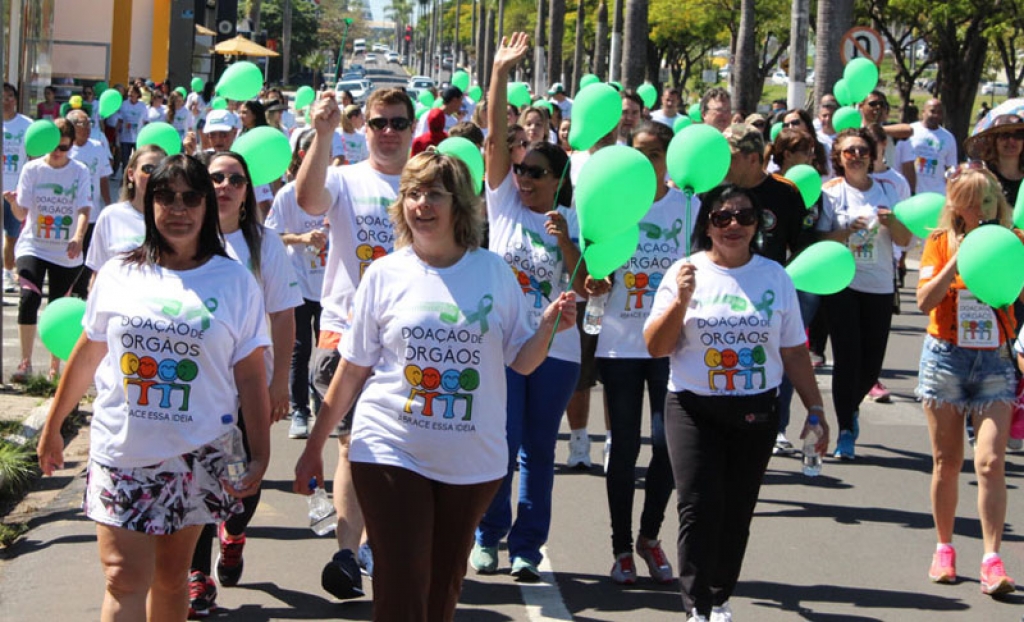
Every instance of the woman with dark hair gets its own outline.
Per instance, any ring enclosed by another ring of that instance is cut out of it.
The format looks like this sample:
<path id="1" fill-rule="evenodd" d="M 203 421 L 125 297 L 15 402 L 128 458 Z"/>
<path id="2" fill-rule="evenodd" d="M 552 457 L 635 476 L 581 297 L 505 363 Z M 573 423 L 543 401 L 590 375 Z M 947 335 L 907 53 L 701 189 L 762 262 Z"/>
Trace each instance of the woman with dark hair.
<path id="1" fill-rule="evenodd" d="M 805 109 L 798 109 L 789 110 L 782 114 L 782 128 L 796 130 L 803 132 L 809 136 L 813 142 L 813 157 L 808 164 L 815 168 L 824 179 L 831 177 L 830 162 L 831 153 L 829 147 L 818 140 L 811 115 Z"/>
<path id="2" fill-rule="evenodd" d="M 140 100 L 141 96 L 141 88 L 133 84 L 127 91 L 128 97 L 122 104 L 116 115 L 117 119 L 118 141 L 120 145 L 119 156 L 120 160 L 114 168 L 118 170 L 121 164 L 125 164 L 135 150 L 138 133 L 147 116 L 148 110 L 146 104 Z"/>
<path id="3" fill-rule="evenodd" d="M 243 134 L 249 130 L 254 128 L 268 125 L 265 109 L 263 104 L 257 100 L 248 100 L 241 103 L 239 107 L 238 115 L 242 125 L 240 134 Z"/>
<path id="4" fill-rule="evenodd" d="M 281 421 L 289 412 L 289 370 L 295 335 L 294 308 L 303 304 L 297 281 L 280 238 L 276 235 L 267 233 L 256 217 L 258 209 L 248 168 L 243 158 L 234 152 L 216 152 L 209 156 L 207 165 L 217 201 L 219 224 L 227 254 L 248 268 L 256 279 L 263 297 L 262 307 L 268 315 L 271 347 L 266 353 L 266 377 L 269 388 L 271 422 Z M 216 530 L 220 548 L 215 570 L 217 579 L 223 588 L 237 585 L 243 570 L 242 552 L 245 545 L 245 530 L 259 503 L 260 495 L 258 491 L 244 502 L 244 511 L 221 523 Z M 213 608 L 216 589 L 210 590 L 211 561 L 210 552 L 215 528 L 208 524 L 197 545 L 190 575 L 190 596 L 194 611 Z M 250 433 L 245 426 L 241 426 L 244 438 Z"/>
<path id="5" fill-rule="evenodd" d="M 507 127 L 507 135 L 506 142 L 512 167 L 521 164 L 527 153 L 530 143 L 526 136 L 525 130 L 521 126 L 513 124 Z"/>
<path id="6" fill-rule="evenodd" d="M 44 100 L 37 105 L 37 119 L 55 120 L 60 117 L 60 105 L 56 101 L 56 89 L 52 86 L 46 86 L 44 89 Z"/>
<path id="7" fill-rule="evenodd" d="M 168 117 L 167 108 L 164 104 L 164 94 L 159 90 L 153 90 L 147 107 L 146 114 L 141 123 L 143 127 L 148 124 L 161 121 L 166 122 Z"/>
<path id="8" fill-rule="evenodd" d="M 505 258 L 515 273 L 529 305 L 532 325 L 537 329 L 543 320 L 545 301 L 553 301 L 570 288 L 568 281 L 581 256 L 574 240 L 579 234 L 575 211 L 568 208 L 572 199 L 568 156 L 555 144 L 536 141 L 528 146 L 521 162 L 516 165 L 508 147 L 508 118 L 504 115 L 509 72 L 528 51 L 528 36 L 517 32 L 507 39 L 503 38 L 495 57 L 489 95 L 486 180 L 485 189 L 489 227 L 489 248 Z M 550 528 L 555 446 L 560 420 L 579 376 L 581 351 L 578 333 L 574 328 L 554 336 L 548 356 L 536 371 L 525 374 L 511 366 L 508 370 L 507 418 L 508 469 L 501 486 L 477 531 L 470 564 L 480 573 L 495 573 L 498 567 L 497 546 L 507 535 L 513 575 L 523 582 L 540 580 L 541 550 Z M 513 523 L 510 490 L 518 456 L 520 484 L 518 512 Z M 586 270 L 580 269 L 573 287 L 583 292 Z"/>
<path id="9" fill-rule="evenodd" d="M 822 190 L 823 209 L 816 228 L 824 237 L 848 245 L 856 262 L 855 275 L 850 285 L 838 293 L 823 297 L 822 304 L 827 314 L 834 358 L 833 369 L 833 402 L 839 426 L 835 457 L 845 460 L 855 459 L 855 442 L 859 433 L 859 405 L 878 381 L 883 363 L 892 319 L 894 284 L 893 242 L 906 247 L 911 238 L 911 232 L 892 215 L 892 208 L 900 200 L 895 187 L 890 181 L 872 178 L 872 173 L 877 155 L 876 143 L 867 127 L 841 131 L 833 142 L 832 165 L 837 177 L 825 184 Z"/>
<path id="10" fill-rule="evenodd" d="M 269 413 L 263 361 L 263 347 L 269 343 L 259 288 L 246 269 L 226 256 L 218 229 L 215 191 L 203 164 L 188 156 L 176 155 L 163 161 L 151 175 L 144 197 L 145 238 L 140 247 L 104 265 L 97 275 L 83 322 L 85 330 L 71 356 L 38 443 L 39 468 L 47 475 L 62 467 L 64 443 L 59 430 L 95 378 L 96 386 L 84 507 L 85 514 L 97 523 L 100 558 L 107 579 L 101 619 L 148 619 L 184 620 L 188 612 L 187 566 L 203 524 L 223 520 L 241 507 L 237 500 L 256 493 L 269 462 Z M 229 484 L 227 477 L 228 449 L 239 401 L 247 426 L 250 457 L 244 477 Z"/>
<path id="11" fill-rule="evenodd" d="M 989 170 L 999 182 L 1005 197 L 1011 206 L 1015 206 L 1024 174 L 1024 118 L 1016 114 L 1007 114 L 996 117 L 988 129 L 972 136 L 965 141 L 964 147 L 969 157 L 984 160 Z"/>
<path id="12" fill-rule="evenodd" d="M 668 395 L 665 414 L 665 432 L 676 487 L 679 518 L 678 557 L 683 605 L 690 621 L 731 620 L 730 597 L 737 584 L 762 479 L 771 455 L 778 427 L 777 394 L 784 374 L 791 380 L 810 416 L 817 415 L 825 432 L 816 449 L 823 453 L 828 447 L 828 429 L 806 347 L 798 300 L 791 280 L 781 265 L 754 253 L 761 222 L 761 209 L 749 190 L 726 183 L 705 194 L 692 237 L 695 253 L 674 263 L 661 280 L 643 333 L 651 357 L 669 357 Z"/>
<path id="13" fill-rule="evenodd" d="M 75 138 L 75 130 L 70 121 L 62 118 L 55 122 L 60 136 L 58 145 L 49 153 L 26 164 L 22 170 L 16 191 L 5 191 L 4 197 L 10 205 L 13 216 L 24 223 L 14 248 L 15 259 L 20 285 L 20 297 L 18 313 L 18 328 L 21 350 L 21 360 L 16 371 L 11 377 L 12 382 L 25 382 L 32 374 L 31 362 L 44 280 L 48 281 L 48 302 L 69 295 L 83 272 L 83 244 L 88 228 L 89 213 L 92 207 L 91 175 L 86 165 L 72 159 L 69 154 Z M 49 378 L 55 380 L 60 368 L 60 359 L 51 355 Z"/>

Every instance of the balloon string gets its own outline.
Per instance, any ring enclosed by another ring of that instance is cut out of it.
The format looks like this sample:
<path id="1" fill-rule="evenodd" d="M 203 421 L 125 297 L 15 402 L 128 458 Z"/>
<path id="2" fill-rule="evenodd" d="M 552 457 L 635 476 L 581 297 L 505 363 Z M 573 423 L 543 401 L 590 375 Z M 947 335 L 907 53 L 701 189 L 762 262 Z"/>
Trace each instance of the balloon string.
<path id="1" fill-rule="evenodd" d="M 550 350 L 551 347 L 556 334 L 557 334 L 560 321 L 563 312 L 559 310 L 549 341 L 547 345 L 547 350 Z M 571 289 L 572 285 L 583 262 L 583 254 L 581 251 L 580 257 L 573 271 L 569 281 L 569 288 Z"/>
<path id="2" fill-rule="evenodd" d="M 570 169 L 571 165 L 571 161 L 568 161 L 561 174 L 554 198 L 554 203 L 551 211 L 555 211 L 559 205 L 559 200 L 560 192 L 564 182 L 566 176 Z"/>
<path id="3" fill-rule="evenodd" d="M 692 205 L 691 201 L 694 193 L 693 188 L 689 187 L 685 187 L 684 192 L 686 197 L 685 220 L 684 229 L 690 229 L 691 219 Z M 685 247 L 686 251 L 685 256 L 689 257 L 691 253 L 691 236 L 687 235 L 685 238 L 686 242 Z"/>

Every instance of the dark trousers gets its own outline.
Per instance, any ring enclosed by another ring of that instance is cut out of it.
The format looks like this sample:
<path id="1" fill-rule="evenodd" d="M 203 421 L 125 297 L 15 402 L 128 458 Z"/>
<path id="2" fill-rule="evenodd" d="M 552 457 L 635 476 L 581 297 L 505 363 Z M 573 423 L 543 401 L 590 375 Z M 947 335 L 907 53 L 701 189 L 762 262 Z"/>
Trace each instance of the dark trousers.
<path id="1" fill-rule="evenodd" d="M 775 391 L 744 398 L 701 397 L 688 392 L 670 393 L 667 399 L 665 418 L 666 438 L 676 485 L 679 528 L 677 544 L 681 594 L 685 612 L 695 609 L 706 617 L 712 608 L 728 601 L 737 583 L 749 536 L 749 529 L 763 476 L 768 465 L 776 434 Z"/>
<path id="2" fill-rule="evenodd" d="M 56 299 L 70 295 L 74 292 L 73 287 L 77 279 L 81 279 L 85 266 L 65 267 L 31 255 L 24 255 L 16 259 L 16 266 L 20 284 L 20 297 L 17 324 L 22 325 L 36 325 L 38 321 L 38 311 L 41 305 L 44 279 L 48 281 L 48 301 L 52 303 Z"/>
<path id="3" fill-rule="evenodd" d="M 313 412 L 318 412 L 323 397 L 312 387 L 310 373 L 310 361 L 313 348 L 319 338 L 320 327 L 321 305 L 319 301 L 304 299 L 302 304 L 294 309 L 295 323 L 295 345 L 293 351 L 290 370 L 290 396 L 292 412 L 299 411 L 308 415 L 310 411 L 310 397 L 313 401 Z"/>
<path id="4" fill-rule="evenodd" d="M 834 358 L 832 381 L 833 404 L 836 412 L 840 430 L 852 430 L 855 414 L 864 398 L 878 380 L 883 364 L 892 318 L 893 294 L 868 294 L 847 288 L 836 294 L 823 297 L 823 303 L 828 313 L 829 331 Z"/>
<path id="5" fill-rule="evenodd" d="M 644 478 L 644 502 L 640 525 L 640 534 L 647 539 L 657 539 L 674 486 L 664 431 L 664 411 L 669 373 L 669 359 L 623 359 L 601 358 L 596 361 L 604 383 L 613 440 L 606 476 L 606 489 L 611 519 L 613 555 L 617 555 L 633 550 L 632 519 L 637 476 L 635 470 L 641 446 L 641 432 L 643 401 L 646 386 L 652 418 L 651 427 L 653 455 Z"/>
<path id="6" fill-rule="evenodd" d="M 401 467 L 357 462 L 351 464 L 353 482 L 364 517 L 369 540 L 373 543 L 374 564 L 373 587 L 373 619 L 381 622 L 448 621 L 453 619 L 474 538 L 474 530 L 503 480 L 467 485 L 447 484 L 431 480 Z"/>

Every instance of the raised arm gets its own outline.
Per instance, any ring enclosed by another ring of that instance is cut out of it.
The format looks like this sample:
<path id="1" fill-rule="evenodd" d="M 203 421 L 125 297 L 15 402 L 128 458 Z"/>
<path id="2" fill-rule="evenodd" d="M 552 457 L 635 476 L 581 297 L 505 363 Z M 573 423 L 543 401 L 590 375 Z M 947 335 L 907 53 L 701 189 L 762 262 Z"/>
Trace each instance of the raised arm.
<path id="1" fill-rule="evenodd" d="M 333 94 L 329 91 L 324 94 L 323 98 L 314 103 L 311 113 L 315 136 L 296 176 L 296 198 L 299 205 L 306 212 L 315 216 L 323 214 L 329 209 L 331 202 L 331 195 L 326 187 L 328 166 L 331 162 L 332 143 L 334 132 L 340 121 L 341 113 Z"/>
<path id="2" fill-rule="evenodd" d="M 510 72 L 528 50 L 528 37 L 527 33 L 517 32 L 507 38 L 503 38 L 495 54 L 491 81 L 488 92 L 487 116 L 488 120 L 488 135 L 486 141 L 487 164 L 486 168 L 487 182 L 490 188 L 497 188 L 506 178 L 510 169 L 510 157 L 507 142 L 508 131 L 507 106 L 507 86 Z"/>

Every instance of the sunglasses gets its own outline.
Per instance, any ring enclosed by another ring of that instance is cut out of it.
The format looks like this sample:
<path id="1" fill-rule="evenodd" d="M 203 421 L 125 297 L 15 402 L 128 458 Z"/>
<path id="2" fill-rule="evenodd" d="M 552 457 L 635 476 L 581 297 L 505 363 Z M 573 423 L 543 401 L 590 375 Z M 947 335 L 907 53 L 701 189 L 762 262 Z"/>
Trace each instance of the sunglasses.
<path id="1" fill-rule="evenodd" d="M 204 199 L 204 194 L 198 191 L 192 190 L 177 192 L 167 189 L 153 190 L 153 201 L 167 207 L 174 205 L 179 196 L 183 205 L 188 208 L 195 208 L 201 205 Z"/>
<path id="2" fill-rule="evenodd" d="M 1015 140 L 1024 141 L 1024 131 L 1014 131 L 1016 132 L 1004 133 L 995 134 L 997 139 L 1011 139 L 1011 138 Z"/>
<path id="3" fill-rule="evenodd" d="M 514 141 L 510 143 L 510 148 L 527 148 L 530 143 L 526 140 L 521 140 L 519 141 Z"/>
<path id="4" fill-rule="evenodd" d="M 516 176 L 526 176 L 535 180 L 540 179 L 552 171 L 548 169 L 521 164 L 513 164 L 512 167 Z"/>
<path id="5" fill-rule="evenodd" d="M 409 128 L 411 124 L 410 119 L 403 117 L 394 117 L 390 118 L 380 117 L 376 117 L 366 121 L 367 125 L 377 131 L 382 131 L 389 126 L 397 132 L 403 131 Z"/>
<path id="6" fill-rule="evenodd" d="M 783 128 L 788 128 L 799 127 L 803 125 L 803 121 L 798 119 L 793 121 L 785 122 L 782 125 Z"/>
<path id="7" fill-rule="evenodd" d="M 53 151 L 68 152 L 72 148 L 72 144 L 59 144 Z"/>
<path id="8" fill-rule="evenodd" d="M 140 167 L 140 171 L 146 175 L 150 175 L 154 172 L 158 165 L 152 164 L 145 164 Z"/>
<path id="9" fill-rule="evenodd" d="M 245 187 L 247 183 L 245 176 L 235 173 L 228 175 L 220 172 L 210 173 L 211 181 L 216 185 L 222 185 L 226 179 L 232 187 L 238 189 Z"/>
<path id="10" fill-rule="evenodd" d="M 709 218 L 712 225 L 717 228 L 725 228 L 734 220 L 741 226 L 750 226 L 755 224 L 757 220 L 757 215 L 754 208 L 745 208 L 737 210 L 719 210 L 711 213 Z"/>
<path id="11" fill-rule="evenodd" d="M 973 170 L 982 171 L 987 170 L 987 167 L 984 161 L 980 160 L 968 160 L 955 167 L 948 169 L 945 174 L 945 178 L 948 182 L 953 183 L 959 180 L 965 171 Z"/>
<path id="12" fill-rule="evenodd" d="M 881 100 L 875 100 L 867 102 L 867 105 L 872 108 L 876 108 L 886 106 L 885 102 Z"/>
<path id="13" fill-rule="evenodd" d="M 856 146 L 851 146 L 843 149 L 842 153 L 850 158 L 860 158 L 867 157 L 870 153 L 868 146 L 862 146 L 858 145 Z"/>

